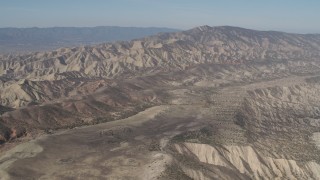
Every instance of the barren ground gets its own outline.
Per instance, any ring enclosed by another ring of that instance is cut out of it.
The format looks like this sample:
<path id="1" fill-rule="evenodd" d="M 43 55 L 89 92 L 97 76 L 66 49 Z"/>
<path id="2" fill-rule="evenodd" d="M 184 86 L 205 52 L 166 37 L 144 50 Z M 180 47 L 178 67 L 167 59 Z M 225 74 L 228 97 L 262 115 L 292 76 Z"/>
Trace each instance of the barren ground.
<path id="1" fill-rule="evenodd" d="M 1 175 L 2 179 L 54 179 L 141 179 L 154 179 L 187 178 L 186 174 L 195 179 L 204 179 L 211 176 L 196 169 L 192 170 L 188 167 L 180 167 L 176 164 L 185 161 L 178 158 L 179 153 L 188 158 L 188 152 L 185 152 L 181 146 L 183 142 L 202 144 L 218 148 L 225 145 L 241 148 L 255 145 L 250 144 L 246 136 L 247 131 L 234 123 L 234 118 L 242 106 L 244 99 L 249 97 L 248 92 L 259 88 L 266 89 L 274 87 L 291 87 L 297 85 L 305 84 L 305 79 L 311 76 L 294 76 L 276 80 L 218 88 L 214 92 L 204 93 L 203 86 L 199 87 L 195 86 L 191 88 L 171 90 L 171 101 L 166 105 L 152 107 L 128 118 L 110 122 L 55 132 L 55 134 L 42 136 L 32 141 L 21 144 L 3 154 L 0 160 Z M 209 127 L 211 142 L 206 141 L 206 135 L 196 135 L 191 133 Z M 198 156 L 196 152 L 197 146 L 190 146 L 188 151 L 193 152 Z M 271 156 L 262 151 L 257 153 L 266 158 Z M 244 179 L 249 178 L 244 170 L 240 171 Z M 229 167 L 230 165 L 216 161 L 217 165 Z M 318 134 L 314 134 L 313 139 L 318 145 Z M 209 96 L 211 103 L 204 101 Z M 189 131 L 190 135 L 185 136 L 181 135 Z M 237 175 L 229 174 L 227 179 Z M 215 165 L 215 162 L 208 162 L 207 166 L 211 164 Z M 179 149 L 174 151 L 173 144 Z M 205 157 L 199 157 L 200 161 L 207 162 L 202 160 Z M 198 166 L 203 166 L 199 161 Z M 233 156 L 243 156 L 238 154 Z M 197 166 L 195 162 L 192 166 Z M 174 172 L 171 172 L 173 166 Z"/>

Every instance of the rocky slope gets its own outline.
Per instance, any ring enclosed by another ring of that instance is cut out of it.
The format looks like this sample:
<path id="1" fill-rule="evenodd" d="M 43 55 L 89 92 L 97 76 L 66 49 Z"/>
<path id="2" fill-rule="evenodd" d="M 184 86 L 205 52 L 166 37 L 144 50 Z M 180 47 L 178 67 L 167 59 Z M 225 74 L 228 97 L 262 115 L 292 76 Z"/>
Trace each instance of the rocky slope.
<path id="1" fill-rule="evenodd" d="M 282 82 L 275 80 L 266 87 L 259 85 L 248 85 L 240 98 L 233 94 L 233 104 L 237 101 L 241 101 L 238 105 L 233 107 L 229 105 L 226 109 L 234 113 L 233 116 L 228 116 L 220 104 L 219 111 L 224 111 L 222 124 L 232 121 L 241 129 L 240 131 L 230 125 L 224 125 L 222 133 L 213 120 L 209 122 L 210 126 L 203 128 L 198 131 L 193 131 L 177 136 L 173 142 L 171 148 L 171 152 L 176 159 L 177 165 L 183 173 L 194 179 L 233 179 L 237 176 L 237 179 L 319 179 L 320 167 L 320 160 L 318 142 L 318 133 L 320 129 L 319 112 L 319 84 L 310 83 L 310 80 L 302 81 L 298 77 L 291 80 L 289 78 Z M 227 100 L 227 95 L 223 97 Z M 192 161 L 188 163 L 185 161 Z"/>

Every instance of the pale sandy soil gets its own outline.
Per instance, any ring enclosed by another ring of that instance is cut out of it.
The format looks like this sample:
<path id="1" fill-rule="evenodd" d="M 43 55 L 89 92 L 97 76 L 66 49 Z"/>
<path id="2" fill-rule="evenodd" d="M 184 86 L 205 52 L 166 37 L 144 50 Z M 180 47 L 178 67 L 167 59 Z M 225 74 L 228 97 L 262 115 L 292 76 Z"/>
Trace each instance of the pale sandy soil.
<path id="1" fill-rule="evenodd" d="M 17 164 L 25 164 L 26 166 L 20 166 L 22 172 L 26 172 L 22 169 L 29 169 L 30 173 L 24 178 L 33 179 L 30 177 L 36 177 L 40 179 L 45 179 L 75 177 L 102 178 L 121 179 L 126 176 L 137 177 L 150 177 L 151 179 L 164 169 L 166 163 L 170 158 L 166 155 L 160 153 L 140 154 L 133 149 L 131 153 L 132 145 L 138 144 L 121 140 L 117 143 L 112 144 L 109 146 L 101 139 L 111 128 L 115 134 L 118 128 L 127 127 L 132 129 L 140 126 L 144 123 L 153 119 L 158 115 L 167 110 L 168 106 L 157 106 L 148 109 L 133 116 L 128 118 L 112 122 L 91 126 L 76 128 L 72 130 L 62 131 L 50 136 L 43 136 L 29 142 L 23 143 L 4 153 L 0 158 L 0 174 L 1 180 L 12 179 L 16 179 L 16 177 L 8 175 L 8 171 L 16 171 Z M 93 154 L 96 150 L 90 148 L 90 143 L 94 143 L 95 148 L 100 149 L 99 146 L 103 146 L 102 150 L 106 152 L 114 152 L 111 156 L 102 152 Z M 142 166 L 142 164 L 150 164 L 153 174 L 148 174 L 149 170 L 144 170 L 145 168 L 150 169 L 148 165 Z M 37 172 L 31 172 L 40 169 L 47 172 L 41 175 Z M 81 162 L 75 163 L 79 158 L 81 158 Z M 98 144 L 95 143 L 95 137 L 97 137 Z M 128 152 L 122 155 L 118 152 Z M 130 158 L 132 153 L 137 155 Z M 29 165 L 30 160 L 35 162 Z M 66 169 L 64 166 L 73 166 Z M 102 171 L 108 171 L 107 175 Z M 40 154 L 42 160 L 38 159 Z M 146 140 L 143 137 L 142 141 Z M 74 162 L 74 165 L 69 164 Z M 36 158 L 32 160 L 29 158 Z M 36 162 L 42 162 L 38 164 Z"/>
<path id="2" fill-rule="evenodd" d="M 317 147 L 318 148 L 320 149 L 320 132 L 316 133 L 313 133 L 312 139 L 313 141 Z"/>

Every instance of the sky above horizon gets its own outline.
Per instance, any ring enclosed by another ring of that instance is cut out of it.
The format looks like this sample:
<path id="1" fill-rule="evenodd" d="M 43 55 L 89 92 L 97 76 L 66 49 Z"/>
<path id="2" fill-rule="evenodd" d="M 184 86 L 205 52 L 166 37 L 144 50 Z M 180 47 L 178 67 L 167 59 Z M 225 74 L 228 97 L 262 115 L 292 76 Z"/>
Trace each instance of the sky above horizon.
<path id="1" fill-rule="evenodd" d="M 165 27 L 181 29 L 188 29 L 202 25 L 217 26 L 227 25 L 262 30 L 273 30 L 300 33 L 320 33 L 320 0 L 214 0 L 115 0 L 17 0 L 0 0 L 0 27 L 81 27 L 104 26 L 145 27 Z"/>

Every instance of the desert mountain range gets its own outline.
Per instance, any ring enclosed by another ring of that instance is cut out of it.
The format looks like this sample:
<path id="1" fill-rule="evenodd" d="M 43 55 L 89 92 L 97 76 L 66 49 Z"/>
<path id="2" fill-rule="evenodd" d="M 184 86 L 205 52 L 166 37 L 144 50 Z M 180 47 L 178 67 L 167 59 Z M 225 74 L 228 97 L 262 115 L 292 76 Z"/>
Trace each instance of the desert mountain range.
<path id="1" fill-rule="evenodd" d="M 296 179 L 320 179 L 320 34 L 294 34 L 270 31 L 259 31 L 227 26 L 216 27 L 202 26 L 187 31 L 164 33 L 135 40 L 69 48 L 61 48 L 53 51 L 0 55 L 0 142 L 4 144 L 16 143 L 21 144 L 6 152 L 0 159 L 0 174 L 11 179 L 27 178 L 70 178 L 80 173 L 85 178 L 144 179 Z M 62 148 L 67 152 L 63 155 L 56 153 Z M 18 152 L 27 152 L 19 157 Z"/>

